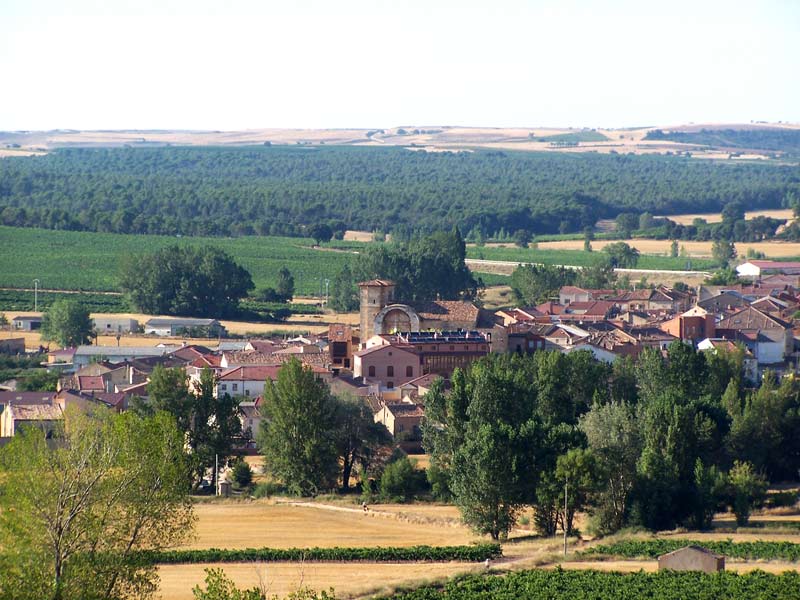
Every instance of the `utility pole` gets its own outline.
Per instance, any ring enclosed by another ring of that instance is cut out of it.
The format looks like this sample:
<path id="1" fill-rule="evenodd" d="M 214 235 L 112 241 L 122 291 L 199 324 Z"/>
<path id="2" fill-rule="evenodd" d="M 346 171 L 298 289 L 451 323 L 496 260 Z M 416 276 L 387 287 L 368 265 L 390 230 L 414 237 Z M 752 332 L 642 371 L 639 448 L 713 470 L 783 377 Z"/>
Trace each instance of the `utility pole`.
<path id="1" fill-rule="evenodd" d="M 213 483 L 215 491 L 215 495 L 219 495 L 218 472 L 218 454 L 215 453 L 215 468 L 214 472 Z"/>
<path id="2" fill-rule="evenodd" d="M 564 540 L 564 556 L 567 557 L 568 529 L 567 509 L 568 487 L 568 478 L 565 478 L 565 484 L 564 491 L 565 495 L 564 510 L 563 518 Z"/>
<path id="3" fill-rule="evenodd" d="M 39 278 L 33 280 L 34 286 L 34 311 L 38 313 L 38 286 L 40 282 Z"/>
<path id="4" fill-rule="evenodd" d="M 329 296 L 329 289 L 330 279 L 326 279 L 324 280 L 325 284 L 325 305 L 326 307 L 328 302 Z"/>

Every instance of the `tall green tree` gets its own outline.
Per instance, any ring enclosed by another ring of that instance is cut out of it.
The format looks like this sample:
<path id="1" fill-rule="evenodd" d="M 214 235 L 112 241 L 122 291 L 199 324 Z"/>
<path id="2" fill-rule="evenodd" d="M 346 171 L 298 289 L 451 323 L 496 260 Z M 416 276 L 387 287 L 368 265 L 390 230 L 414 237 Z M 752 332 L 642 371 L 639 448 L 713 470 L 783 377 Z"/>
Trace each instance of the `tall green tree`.
<path id="1" fill-rule="evenodd" d="M 295 290 L 295 283 L 294 278 L 290 271 L 284 265 L 278 272 L 277 284 L 275 289 L 278 295 L 285 302 L 291 301 L 294 296 Z"/>
<path id="2" fill-rule="evenodd" d="M 205 317 L 222 317 L 237 314 L 239 302 L 254 286 L 250 273 L 236 263 L 226 252 L 211 246 L 181 246 L 175 245 L 158 250 L 154 253 L 131 256 L 123 262 L 120 280 L 120 286 L 138 310 L 151 314 L 164 314 Z"/>
<path id="3" fill-rule="evenodd" d="M 67 411 L 64 425 L 55 432 L 56 445 L 50 448 L 40 431 L 30 430 L 17 436 L 0 454 L 0 548 L 0 597 L 21 600 L 89 598 L 120 599 L 152 597 L 157 590 L 157 568 L 135 556 L 138 551 L 167 549 L 185 541 L 191 532 L 193 520 L 188 491 L 187 471 L 183 456 L 183 438 L 170 416 L 163 413 L 144 419 L 130 412 L 118 414 L 103 410 L 89 415 Z"/>
<path id="4" fill-rule="evenodd" d="M 457 370 L 452 377 L 452 392 L 446 396 L 440 388 L 432 389 L 426 397 L 426 420 L 423 427 L 423 442 L 431 455 L 431 463 L 440 471 L 446 471 L 447 482 L 464 521 L 478 532 L 489 534 L 494 540 L 505 536 L 516 520 L 523 504 L 530 501 L 538 479 L 544 447 L 544 430 L 536 413 L 535 390 L 532 380 L 532 364 L 530 359 L 514 356 L 493 356 L 474 363 L 468 371 Z"/>
<path id="5" fill-rule="evenodd" d="M 733 242 L 725 239 L 718 239 L 713 242 L 711 250 L 713 260 L 723 269 L 729 266 L 730 261 L 734 259 L 737 255 L 737 251 Z"/>
<path id="6" fill-rule="evenodd" d="M 334 419 L 334 434 L 335 446 L 342 468 L 342 489 L 348 490 L 353 469 L 358 462 L 365 469 L 376 450 L 391 443 L 391 436 L 384 425 L 374 421 L 372 412 L 363 398 L 351 396 L 334 397 L 335 408 Z"/>
<path id="7" fill-rule="evenodd" d="M 276 382 L 267 379 L 263 399 L 263 408 L 265 415 L 257 439 L 259 450 L 263 454 L 267 471 L 294 493 L 300 495 L 309 495 L 335 487 L 338 471 L 336 442 L 332 425 L 335 421 L 336 405 L 326 385 L 309 368 L 305 368 L 297 359 L 292 359 L 279 370 Z"/>
<path id="8" fill-rule="evenodd" d="M 90 341 L 94 326 L 88 310 L 79 301 L 65 300 L 56 300 L 43 315 L 42 328 L 42 339 L 55 341 L 63 347 L 72 347 L 88 343 Z"/>
<path id="9" fill-rule="evenodd" d="M 353 278 L 352 272 L 349 265 L 345 264 L 331 282 L 331 291 L 328 306 L 332 309 L 338 312 L 351 312 L 357 310 L 359 307 L 358 291 Z"/>
<path id="10" fill-rule="evenodd" d="M 602 250 L 608 254 L 612 267 L 631 268 L 635 267 L 638 261 L 639 255 L 639 251 L 624 242 L 617 242 L 606 245 Z"/>

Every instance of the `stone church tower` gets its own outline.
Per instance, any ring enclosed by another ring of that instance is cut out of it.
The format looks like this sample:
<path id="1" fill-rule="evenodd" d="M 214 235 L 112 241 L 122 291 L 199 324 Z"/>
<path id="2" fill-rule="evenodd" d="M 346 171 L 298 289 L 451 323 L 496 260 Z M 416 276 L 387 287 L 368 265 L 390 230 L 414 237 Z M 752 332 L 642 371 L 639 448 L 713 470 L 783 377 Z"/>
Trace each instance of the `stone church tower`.
<path id="1" fill-rule="evenodd" d="M 374 336 L 374 324 L 375 318 L 384 307 L 394 302 L 395 283 L 391 281 L 375 279 L 358 284 L 360 291 L 360 340 L 362 347 L 370 337 Z"/>

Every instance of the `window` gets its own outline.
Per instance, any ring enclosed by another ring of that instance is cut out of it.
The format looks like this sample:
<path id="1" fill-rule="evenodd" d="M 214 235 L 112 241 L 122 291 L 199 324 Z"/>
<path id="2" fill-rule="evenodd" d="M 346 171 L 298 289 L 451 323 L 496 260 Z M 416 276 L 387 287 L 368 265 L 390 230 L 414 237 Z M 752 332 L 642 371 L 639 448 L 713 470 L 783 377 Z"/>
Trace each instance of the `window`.
<path id="1" fill-rule="evenodd" d="M 375 377 L 375 367 L 374 365 L 370 365 L 368 369 L 368 376 L 371 377 Z"/>
<path id="2" fill-rule="evenodd" d="M 223 391 L 226 391 L 227 389 L 227 384 L 224 384 L 224 383 L 220 385 L 220 389 Z"/>
<path id="3" fill-rule="evenodd" d="M 407 366 L 406 369 L 406 376 L 409 377 L 413 377 L 413 367 L 411 366 Z"/>
<path id="4" fill-rule="evenodd" d="M 391 389 L 394 388 L 394 385 L 392 381 L 390 381 L 387 383 L 387 387 Z"/>
<path id="5" fill-rule="evenodd" d="M 250 390 L 246 389 L 245 392 L 245 396 L 250 396 Z"/>
<path id="6" fill-rule="evenodd" d="M 387 367 L 387 376 L 391 377 L 394 376 L 394 367 L 390 365 L 390 366 Z"/>
<path id="7" fill-rule="evenodd" d="M 234 391 L 238 391 L 238 385 L 239 384 L 235 383 L 233 384 L 232 385 L 232 390 Z"/>

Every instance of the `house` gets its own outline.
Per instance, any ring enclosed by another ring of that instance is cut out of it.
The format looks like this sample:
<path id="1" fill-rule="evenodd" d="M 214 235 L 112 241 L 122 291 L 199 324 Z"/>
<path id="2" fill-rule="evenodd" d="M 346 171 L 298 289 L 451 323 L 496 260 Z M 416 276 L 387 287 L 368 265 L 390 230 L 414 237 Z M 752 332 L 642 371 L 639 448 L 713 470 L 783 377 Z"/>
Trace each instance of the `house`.
<path id="1" fill-rule="evenodd" d="M 58 350 L 52 351 L 47 354 L 47 359 L 48 365 L 72 365 L 76 348 L 71 347 L 69 348 L 63 348 Z"/>
<path id="2" fill-rule="evenodd" d="M 354 353 L 354 367 L 353 372 L 355 377 L 364 377 L 366 381 L 379 382 L 381 386 L 390 389 L 403 384 L 421 375 L 421 367 L 420 358 L 409 345 L 386 343 L 366 348 Z"/>
<path id="3" fill-rule="evenodd" d="M 94 330 L 99 334 L 105 334 L 110 335 L 135 332 L 139 331 L 139 322 L 135 319 L 131 318 L 111 317 L 102 315 L 93 317 Z"/>
<path id="4" fill-rule="evenodd" d="M 241 424 L 242 432 L 245 438 L 252 440 L 258 433 L 262 420 L 262 416 L 260 409 L 261 398 L 259 397 L 252 401 L 243 401 L 239 403 L 239 417 Z"/>
<path id="5" fill-rule="evenodd" d="M 697 341 L 703 339 L 714 336 L 716 331 L 715 320 L 714 315 L 697 305 L 696 307 L 658 325 L 661 330 L 681 340 Z"/>
<path id="6" fill-rule="evenodd" d="M 233 396 L 242 396 L 254 399 L 263 395 L 266 379 L 276 380 L 281 365 L 272 365 L 270 366 L 241 366 L 233 367 L 223 370 L 217 378 L 216 384 L 215 397 L 226 394 Z M 199 374 L 197 379 L 199 383 Z"/>
<path id="7" fill-rule="evenodd" d="M 749 305 L 749 301 L 738 291 L 734 290 L 720 290 L 720 293 L 698 301 L 697 306 L 711 313 L 722 314 L 733 312 Z"/>
<path id="8" fill-rule="evenodd" d="M 751 260 L 736 267 L 737 275 L 743 277 L 754 279 L 758 279 L 767 274 L 800 275 L 800 262 L 784 262 L 765 260 Z"/>
<path id="9" fill-rule="evenodd" d="M 144 333 L 161 336 L 181 336 L 193 331 L 200 331 L 203 337 L 219 337 L 227 335 L 226 330 L 219 321 L 215 319 L 195 318 L 179 318 L 153 318 L 146 322 L 144 326 Z"/>
<path id="10" fill-rule="evenodd" d="M 119 363 L 131 360 L 151 358 L 162 358 L 178 348 L 178 346 L 168 346 L 160 345 L 143 347 L 127 346 L 78 346 L 73 355 L 73 363 L 76 370 L 86 366 L 93 362 L 104 361 L 111 363 Z"/>
<path id="11" fill-rule="evenodd" d="M 17 402 L 6 405 L 0 416 L 0 437 L 12 437 L 24 429 L 40 429 L 48 439 L 52 437 L 57 425 L 63 418 L 63 412 L 61 406 L 56 403 L 40 403 L 30 404 Z"/>
<path id="12" fill-rule="evenodd" d="M 794 344 L 792 331 L 789 323 L 773 315 L 763 312 L 751 306 L 745 308 L 726 317 L 717 324 L 716 336 L 735 341 L 742 341 L 747 348 L 753 352 L 759 365 L 775 365 L 782 362 L 792 353 Z"/>
<path id="13" fill-rule="evenodd" d="M 43 318 L 40 316 L 17 316 L 12 319 L 11 322 L 12 329 L 23 331 L 35 331 L 41 329 Z"/>
<path id="14" fill-rule="evenodd" d="M 424 409 L 418 404 L 411 402 L 397 402 L 384 404 L 379 411 L 374 414 L 374 422 L 383 424 L 394 438 L 401 437 L 406 440 L 419 440 L 421 437 L 421 422 L 424 415 Z"/>
<path id="15" fill-rule="evenodd" d="M 665 570 L 684 571 L 699 571 L 707 573 L 713 573 L 725 570 L 725 557 L 699 546 L 691 545 L 657 557 L 659 571 Z"/>
<path id="16" fill-rule="evenodd" d="M 349 325 L 343 324 L 330 324 L 328 332 L 328 347 L 331 363 L 333 367 L 339 367 L 347 369 L 351 369 L 353 364 L 353 352 L 358 349 L 359 338 L 353 334 L 353 330 Z"/>

